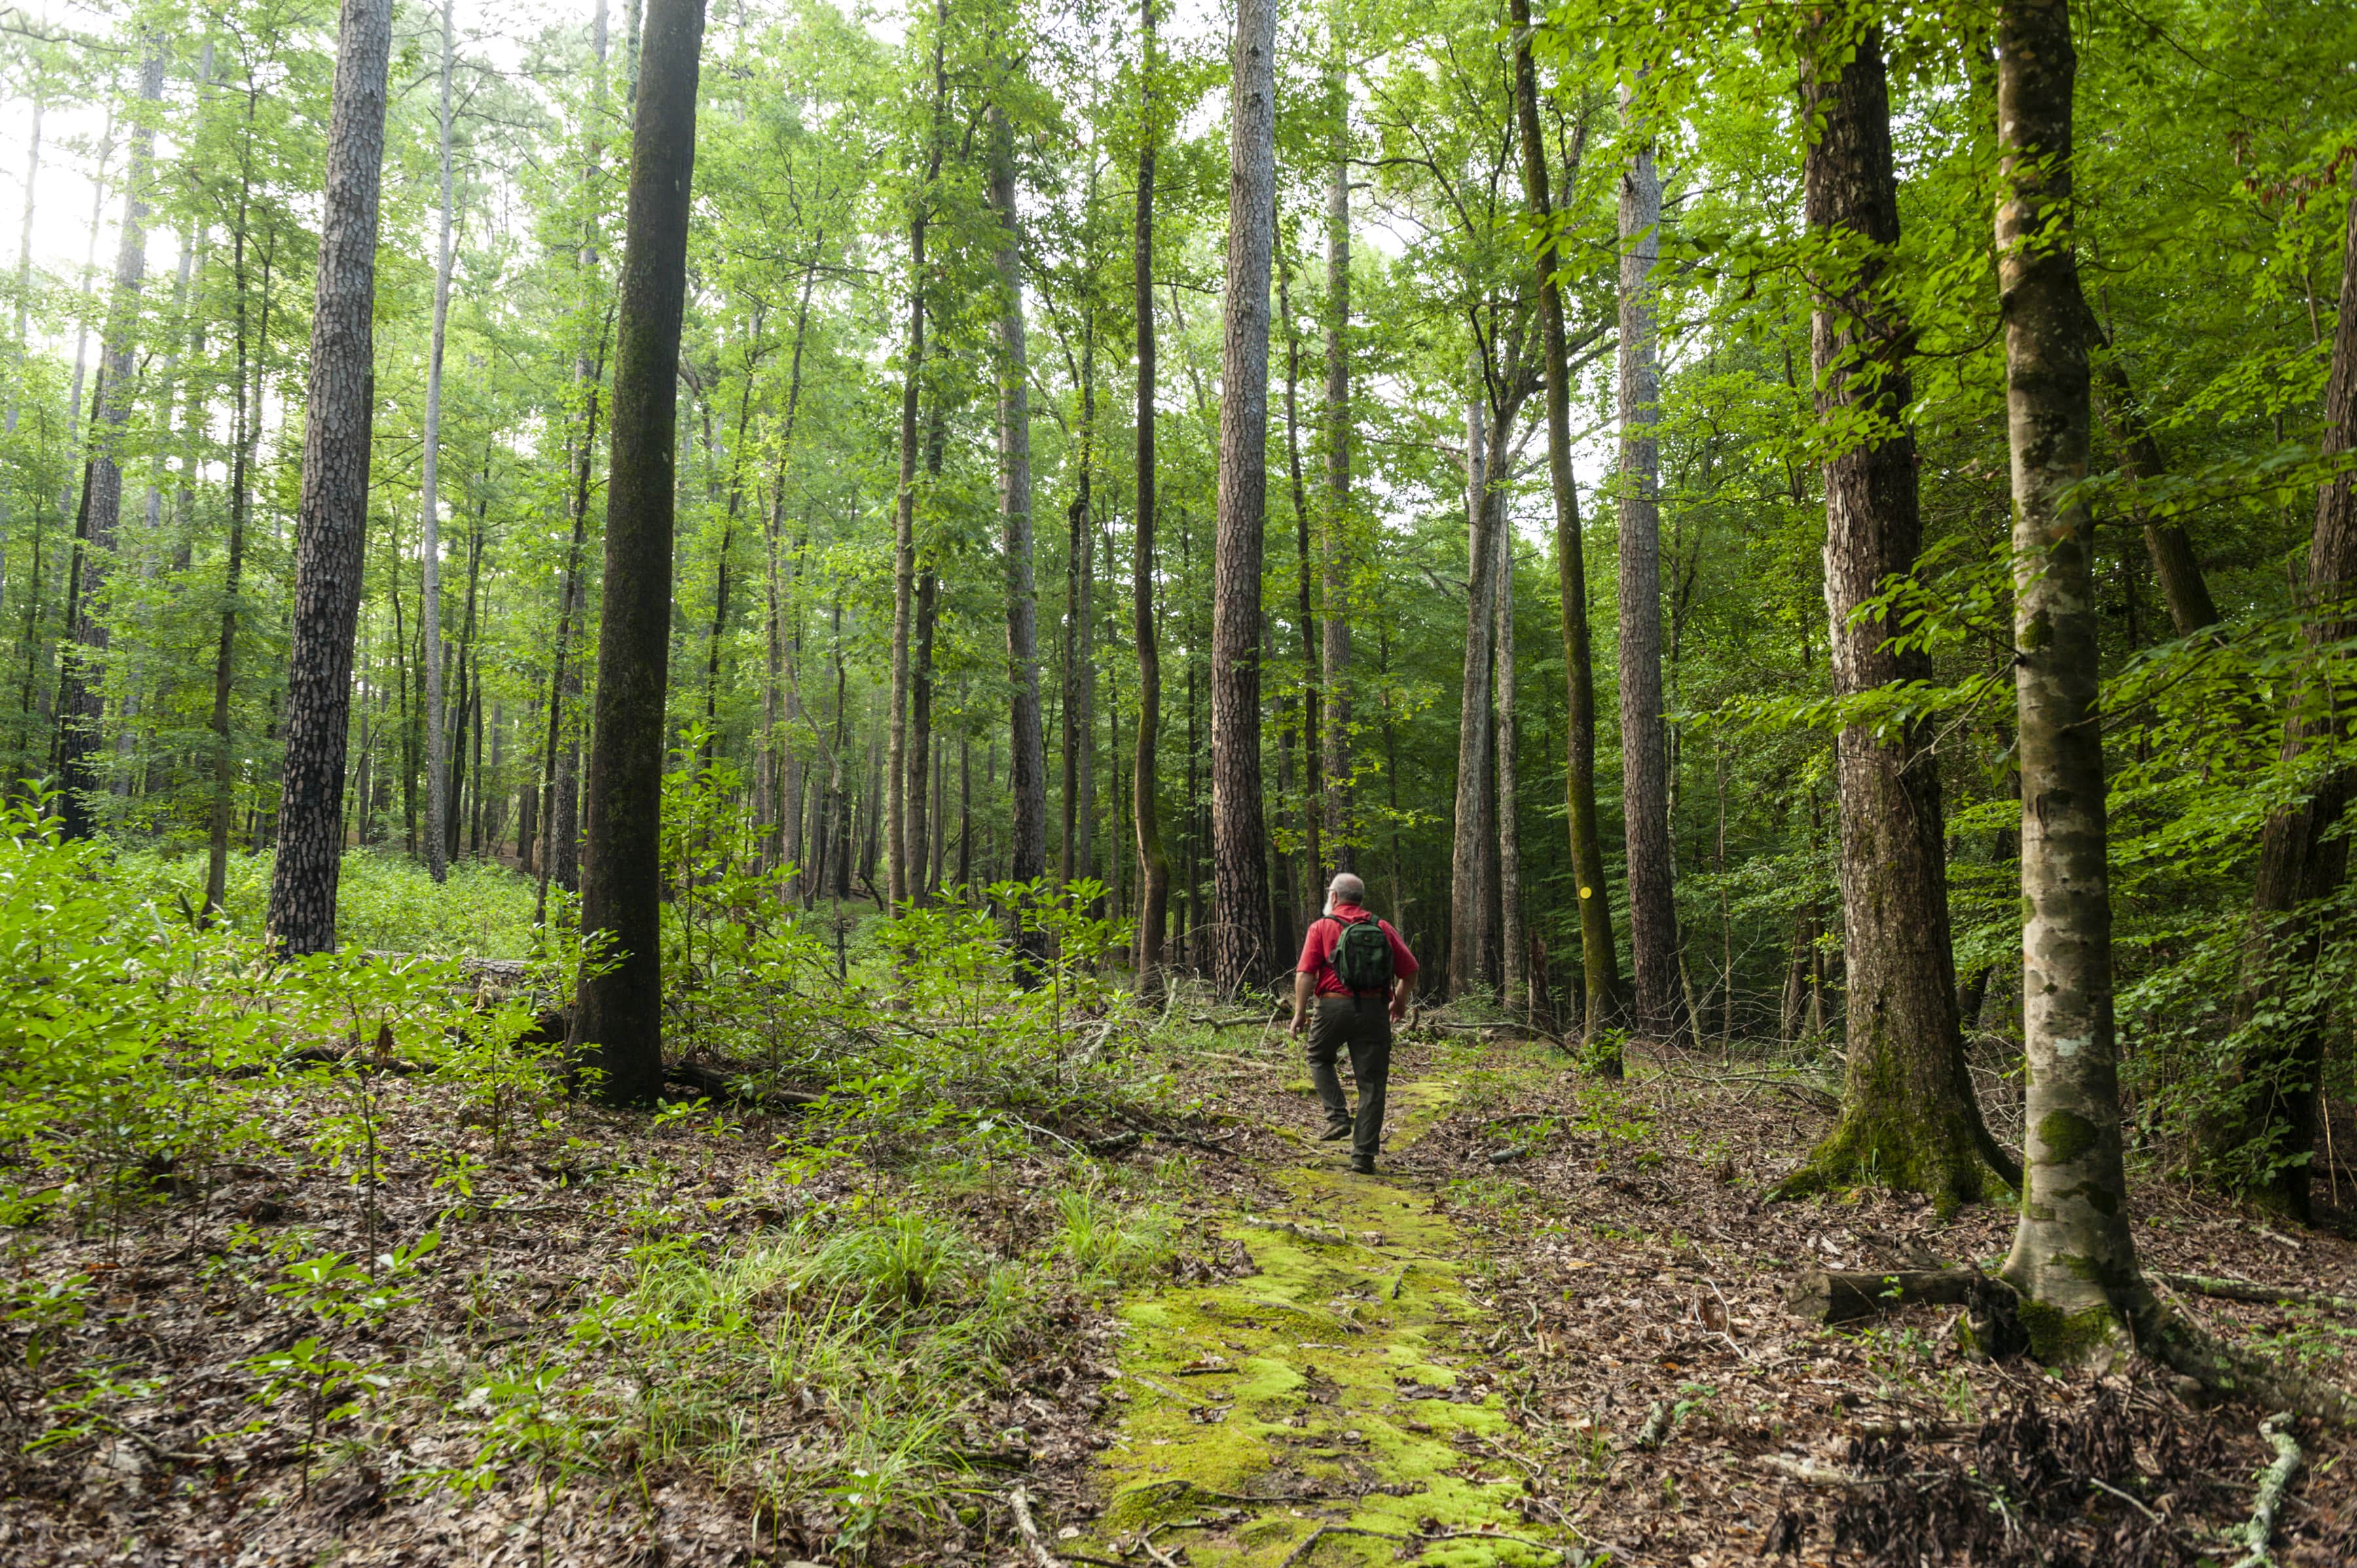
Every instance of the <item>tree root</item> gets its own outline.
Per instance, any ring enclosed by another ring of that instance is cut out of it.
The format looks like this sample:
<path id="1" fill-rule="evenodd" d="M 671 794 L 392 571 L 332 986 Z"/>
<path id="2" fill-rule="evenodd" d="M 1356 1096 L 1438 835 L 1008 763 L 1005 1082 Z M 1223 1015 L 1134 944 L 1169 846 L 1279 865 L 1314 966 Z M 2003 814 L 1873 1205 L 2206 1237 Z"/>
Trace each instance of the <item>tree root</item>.
<path id="1" fill-rule="evenodd" d="M 1279 1568 L 1288 1568 L 1306 1554 L 1321 1540 L 1329 1535 L 1357 1535 L 1399 1542 L 1410 1541 L 1410 1537 L 1356 1526 L 1326 1524 L 1318 1527 L 1297 1545 L 1279 1564 Z"/>
<path id="2" fill-rule="evenodd" d="M 2167 1306 L 2138 1281 L 2119 1307 L 2137 1350 L 2214 1394 L 2268 1410 L 2287 1410 L 2343 1426 L 2357 1426 L 2357 1399 L 2333 1384 L 2302 1372 L 2287 1361 L 2223 1342 Z M 1970 1333 L 1977 1348 L 1998 1359 L 2028 1348 L 2019 1323 L 2019 1298 L 2007 1281 L 1970 1269 L 1835 1273 L 1812 1268 L 1803 1271 L 1787 1295 L 1787 1305 L 1798 1315 L 1824 1324 L 1846 1322 L 1915 1304 L 1965 1305 Z"/>
<path id="3" fill-rule="evenodd" d="M 2304 1290 L 2272 1286 L 2251 1281 L 2153 1270 L 2150 1276 L 2183 1292 L 2222 1299 L 2264 1305 L 2298 1305 L 2341 1312 L 2357 1312 L 2357 1298 Z"/>
<path id="4" fill-rule="evenodd" d="M 2276 1458 L 2261 1475 L 2251 1520 L 2241 1533 L 2249 1551 L 2234 1568 L 2273 1568 L 2270 1545 L 2276 1530 L 2277 1516 L 2289 1484 L 2302 1461 L 2302 1452 L 2297 1441 L 2285 1430 L 2293 1418 L 2287 1411 L 2270 1415 L 2261 1424 L 2260 1431 L 2276 1450 Z"/>

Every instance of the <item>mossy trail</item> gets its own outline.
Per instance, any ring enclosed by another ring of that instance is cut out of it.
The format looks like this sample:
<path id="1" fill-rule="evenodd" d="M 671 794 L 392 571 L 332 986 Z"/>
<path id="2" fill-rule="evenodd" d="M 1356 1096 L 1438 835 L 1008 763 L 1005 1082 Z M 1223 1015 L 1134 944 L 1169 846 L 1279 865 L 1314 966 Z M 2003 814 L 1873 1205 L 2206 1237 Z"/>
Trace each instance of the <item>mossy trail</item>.
<path id="1" fill-rule="evenodd" d="M 1304 1143 L 1295 1163 L 1263 1173 L 1289 1195 L 1280 1212 L 1247 1215 L 1240 1208 L 1218 1230 L 1248 1250 L 1257 1273 L 1215 1283 L 1165 1288 L 1128 1301 L 1118 1394 L 1128 1396 L 1118 1435 L 1099 1464 L 1105 1509 L 1082 1550 L 1095 1554 L 1125 1547 L 1144 1530 L 1162 1552 L 1186 1546 L 1189 1564 L 1262 1568 L 1395 1562 L 1414 1537 L 1427 1565 L 1538 1567 L 1565 1560 L 1545 1531 L 1521 1521 L 1519 1468 L 1497 1445 L 1509 1426 L 1501 1394 L 1483 1379 L 1480 1340 L 1494 1332 L 1459 1283 L 1469 1245 L 1422 1189 L 1397 1176 L 1351 1174 L 1343 1145 Z M 1453 1079 L 1394 1082 L 1386 1152 L 1397 1153 L 1437 1120 L 1456 1093 Z M 1274 1227 L 1281 1222 L 1344 1238 L 1332 1242 Z M 1310 1543 L 1321 1526 L 1374 1533 L 1329 1533 Z"/>

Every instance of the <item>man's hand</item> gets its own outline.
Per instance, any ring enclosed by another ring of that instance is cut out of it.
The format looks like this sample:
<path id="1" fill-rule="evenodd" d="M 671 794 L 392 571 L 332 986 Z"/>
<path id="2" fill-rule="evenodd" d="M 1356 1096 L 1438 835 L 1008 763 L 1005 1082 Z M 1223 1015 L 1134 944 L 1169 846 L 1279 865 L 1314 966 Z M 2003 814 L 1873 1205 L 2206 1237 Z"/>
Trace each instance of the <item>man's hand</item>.
<path id="1" fill-rule="evenodd" d="M 1297 971 L 1295 975 L 1294 1009 L 1288 1031 L 1291 1036 L 1297 1037 L 1305 1032 L 1314 993 L 1314 977 L 1308 972 Z"/>
<path id="2" fill-rule="evenodd" d="M 1291 1018 L 1288 1029 L 1290 1035 L 1297 1037 L 1304 1035 L 1307 1026 L 1306 1014 L 1297 1011 Z"/>
<path id="3" fill-rule="evenodd" d="M 1413 989 L 1413 976 L 1402 976 L 1394 985 L 1389 1007 L 1390 1017 L 1395 1024 L 1404 1021 L 1406 1015 Z"/>

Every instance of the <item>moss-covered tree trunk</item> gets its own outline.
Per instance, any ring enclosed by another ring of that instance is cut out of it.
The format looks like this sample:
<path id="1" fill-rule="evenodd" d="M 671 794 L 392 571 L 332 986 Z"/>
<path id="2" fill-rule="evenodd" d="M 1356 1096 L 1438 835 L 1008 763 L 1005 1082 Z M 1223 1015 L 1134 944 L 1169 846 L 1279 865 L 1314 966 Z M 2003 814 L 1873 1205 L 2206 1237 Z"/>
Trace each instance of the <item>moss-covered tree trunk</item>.
<path id="1" fill-rule="evenodd" d="M 704 8 L 703 0 L 650 0 L 642 34 L 618 320 L 604 581 L 594 717 L 586 794 L 587 848 L 582 864 L 582 931 L 604 941 L 607 968 L 584 972 L 571 1038 L 576 1052 L 603 1076 L 602 1093 L 616 1102 L 651 1102 L 662 1085 L 660 836 L 673 565 L 677 381 Z"/>
<path id="2" fill-rule="evenodd" d="M 1995 1196 L 1991 1167 L 2018 1180 L 1986 1130 L 1966 1071 L 1957 1012 L 1947 898 L 1941 789 L 1928 721 L 1849 724 L 1838 737 L 1840 867 L 1848 985 L 1846 1079 L 1841 1119 L 1786 1191 L 1863 1178 L 1926 1194 L 1945 1208 Z M 1831 25 L 1813 27 L 1804 45 L 1800 95 L 1813 127 L 1803 158 L 1804 207 L 1817 268 L 1812 340 L 1819 413 L 1830 428 L 1847 433 L 1824 467 L 1827 531 L 1824 557 L 1834 689 L 1847 700 L 1932 675 L 1927 653 L 1892 646 L 1898 628 L 1883 616 L 1858 618 L 1891 576 L 1913 570 L 1921 537 L 1914 444 L 1903 423 L 1910 392 L 1908 325 L 1887 286 L 1889 258 L 1900 237 L 1888 84 L 1878 27 L 1857 31 Z"/>

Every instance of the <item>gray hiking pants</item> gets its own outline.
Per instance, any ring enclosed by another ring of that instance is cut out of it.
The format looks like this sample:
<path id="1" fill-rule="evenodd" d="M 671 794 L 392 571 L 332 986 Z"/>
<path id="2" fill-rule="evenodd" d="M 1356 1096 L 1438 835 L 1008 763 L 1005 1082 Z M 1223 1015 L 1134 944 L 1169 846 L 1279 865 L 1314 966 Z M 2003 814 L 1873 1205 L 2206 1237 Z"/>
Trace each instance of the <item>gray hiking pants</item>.
<path id="1" fill-rule="evenodd" d="M 1386 997 L 1372 995 L 1365 997 L 1326 996 L 1318 998 L 1308 1031 L 1307 1058 L 1313 1083 L 1332 1128 L 1351 1126 L 1353 1157 L 1372 1160 L 1380 1150 L 1393 1033 Z M 1359 1097 L 1354 1121 L 1338 1076 L 1337 1063 L 1346 1049 Z"/>

